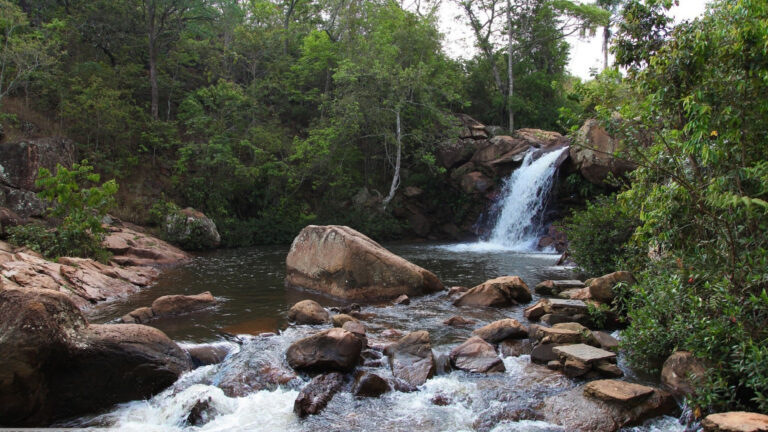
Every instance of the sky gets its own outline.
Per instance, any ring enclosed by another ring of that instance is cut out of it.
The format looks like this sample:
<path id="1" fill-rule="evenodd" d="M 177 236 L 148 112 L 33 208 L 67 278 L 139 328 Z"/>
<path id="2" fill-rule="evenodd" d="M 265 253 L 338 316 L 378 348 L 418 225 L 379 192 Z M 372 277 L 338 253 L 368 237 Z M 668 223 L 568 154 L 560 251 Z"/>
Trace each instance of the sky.
<path id="1" fill-rule="evenodd" d="M 439 26 L 441 31 L 445 36 L 444 45 L 448 54 L 455 58 L 465 58 L 470 57 L 475 53 L 474 42 L 470 28 L 462 22 L 456 20 L 456 16 L 462 14 L 453 0 L 443 0 L 439 12 Z M 590 68 L 602 68 L 601 34 L 599 30 L 595 37 L 588 37 L 583 39 L 573 36 L 567 39 L 571 46 L 570 60 L 568 66 L 569 73 L 587 80 L 590 76 Z M 679 5 L 675 6 L 669 11 L 674 18 L 676 23 L 697 17 L 703 13 L 707 0 L 679 0 Z"/>

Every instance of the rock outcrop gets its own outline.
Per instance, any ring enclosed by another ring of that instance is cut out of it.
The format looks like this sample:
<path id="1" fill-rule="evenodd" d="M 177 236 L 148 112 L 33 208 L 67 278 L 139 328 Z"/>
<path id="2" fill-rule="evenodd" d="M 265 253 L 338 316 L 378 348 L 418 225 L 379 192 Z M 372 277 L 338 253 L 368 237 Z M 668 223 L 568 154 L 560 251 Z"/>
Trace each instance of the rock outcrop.
<path id="1" fill-rule="evenodd" d="M 495 307 L 504 307 L 529 302 L 532 298 L 529 288 L 522 279 L 516 276 L 504 276 L 487 281 L 471 289 L 465 293 L 454 302 L 454 306 L 472 306 Z"/>
<path id="2" fill-rule="evenodd" d="M 314 290 L 344 299 L 358 301 L 370 301 L 396 298 L 401 295 L 406 294 L 411 297 L 443 290 L 443 285 L 434 274 L 393 254 L 362 234 L 350 228 L 342 226 L 306 226 L 293 241 L 286 260 L 286 285 Z"/>
<path id="3" fill-rule="evenodd" d="M 616 177 L 621 177 L 634 169 L 635 165 L 628 161 L 614 156 L 624 148 L 618 141 L 612 138 L 596 120 L 591 119 L 586 121 L 576 135 L 575 143 L 569 149 L 570 157 L 575 167 L 585 179 L 596 185 L 604 185 L 605 181 L 611 174 Z"/>
<path id="4" fill-rule="evenodd" d="M 120 402 L 148 398 L 175 382 L 179 375 L 193 366 L 189 355 L 159 330 L 147 326 L 124 324 L 102 325 L 90 325 L 75 304 L 66 294 L 49 289 L 23 288 L 3 288 L 0 292 L 0 367 L 0 424 L 8 426 L 44 426 L 55 420 L 95 412 Z"/>
<path id="5" fill-rule="evenodd" d="M 502 361 L 497 354 L 493 346 L 478 336 L 474 336 L 455 348 L 450 353 L 450 358 L 452 366 L 456 368 L 472 372 L 485 373 L 505 371 L 505 367 Z"/>

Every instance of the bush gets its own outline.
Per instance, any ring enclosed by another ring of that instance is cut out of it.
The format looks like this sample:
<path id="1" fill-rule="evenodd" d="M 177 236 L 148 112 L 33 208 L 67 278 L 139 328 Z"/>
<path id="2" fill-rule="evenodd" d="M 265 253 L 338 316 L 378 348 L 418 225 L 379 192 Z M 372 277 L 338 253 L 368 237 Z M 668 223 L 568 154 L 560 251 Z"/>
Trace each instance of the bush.
<path id="1" fill-rule="evenodd" d="M 109 254 L 101 245 L 105 232 L 101 222 L 108 210 L 114 203 L 114 196 L 118 187 L 114 180 L 107 181 L 100 186 L 83 187 L 88 184 L 98 184 L 100 176 L 92 172 L 93 168 L 84 160 L 82 164 L 74 164 L 70 170 L 58 164 L 55 176 L 45 168 L 40 169 L 36 185 L 42 189 L 38 195 L 53 205 L 48 210 L 49 216 L 60 222 L 55 229 L 50 230 L 34 225 L 17 227 L 9 229 L 10 239 L 12 243 L 29 247 L 50 258 L 65 256 L 92 257 L 105 262 L 109 259 Z"/>
<path id="2" fill-rule="evenodd" d="M 566 220 L 565 225 L 569 241 L 569 251 L 572 257 L 582 270 L 591 275 L 601 275 L 615 271 L 619 263 L 635 253 L 635 249 L 628 243 L 638 224 L 636 217 L 612 195 L 599 197 L 588 203 L 584 210 L 574 212 L 572 216 Z"/>

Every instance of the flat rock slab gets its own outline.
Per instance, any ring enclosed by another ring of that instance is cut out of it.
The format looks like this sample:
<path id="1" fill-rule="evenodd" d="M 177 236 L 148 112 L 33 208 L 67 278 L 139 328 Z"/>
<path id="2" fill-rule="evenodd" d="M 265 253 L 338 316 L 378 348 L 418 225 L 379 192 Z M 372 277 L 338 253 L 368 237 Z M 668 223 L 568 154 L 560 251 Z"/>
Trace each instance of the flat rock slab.
<path id="1" fill-rule="evenodd" d="M 616 357 L 616 353 L 594 347 L 584 344 L 576 344 L 572 345 L 566 345 L 553 348 L 553 352 L 561 356 L 571 359 L 577 360 L 588 364 L 603 360 L 609 360 Z"/>
<path id="2" fill-rule="evenodd" d="M 723 413 L 711 414 L 704 419 L 702 423 L 705 432 L 763 432 L 768 431 L 768 415 L 749 412 L 727 412 Z"/>
<path id="3" fill-rule="evenodd" d="M 588 307 L 586 303 L 580 300 L 559 299 L 555 298 L 548 299 L 552 312 L 561 309 L 569 309 L 582 310 L 587 311 Z"/>
<path id="4" fill-rule="evenodd" d="M 654 388 L 650 387 L 618 380 L 597 380 L 588 383 L 583 390 L 585 395 L 606 401 L 613 402 L 617 402 L 629 405 L 633 405 L 644 400 L 654 393 Z"/>

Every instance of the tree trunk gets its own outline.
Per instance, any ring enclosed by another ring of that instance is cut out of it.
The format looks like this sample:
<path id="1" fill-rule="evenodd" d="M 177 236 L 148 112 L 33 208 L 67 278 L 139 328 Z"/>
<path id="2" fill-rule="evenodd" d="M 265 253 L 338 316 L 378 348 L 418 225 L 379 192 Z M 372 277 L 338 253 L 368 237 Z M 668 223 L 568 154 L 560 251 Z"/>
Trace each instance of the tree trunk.
<path id="1" fill-rule="evenodd" d="M 507 104 L 509 132 L 514 134 L 514 112 L 512 108 L 514 89 L 513 55 L 513 32 L 512 23 L 511 0 L 507 0 L 508 39 L 508 83 Z"/>
<path id="2" fill-rule="evenodd" d="M 156 47 L 154 42 L 154 38 L 150 35 L 149 50 L 150 82 L 151 86 L 151 113 L 153 120 L 158 120 L 159 116 L 159 96 L 157 70 L 157 56 Z"/>
<path id="3" fill-rule="evenodd" d="M 401 124 L 400 111 L 398 108 L 396 114 L 396 142 L 397 146 L 396 155 L 395 171 L 393 177 L 389 193 L 387 197 L 382 202 L 382 209 L 385 209 L 394 196 L 399 186 L 400 182 L 401 155 L 402 151 L 401 132 Z"/>
<path id="4" fill-rule="evenodd" d="M 610 28 L 608 26 L 604 27 L 602 46 L 603 58 L 603 70 L 608 69 L 608 44 L 610 37 Z"/>

